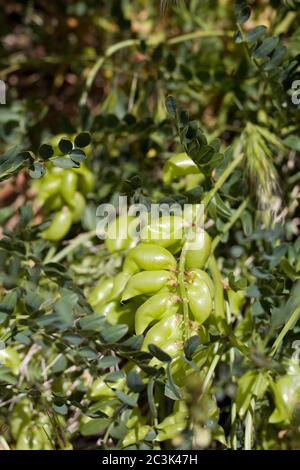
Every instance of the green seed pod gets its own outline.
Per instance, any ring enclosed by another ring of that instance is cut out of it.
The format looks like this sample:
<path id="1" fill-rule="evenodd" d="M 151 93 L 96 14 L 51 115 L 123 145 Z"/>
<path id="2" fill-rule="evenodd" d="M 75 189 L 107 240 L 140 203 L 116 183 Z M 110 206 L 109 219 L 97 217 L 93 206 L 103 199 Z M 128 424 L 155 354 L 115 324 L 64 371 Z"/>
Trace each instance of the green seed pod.
<path id="1" fill-rule="evenodd" d="M 80 167 L 78 168 L 73 168 L 71 171 L 75 173 L 75 174 L 79 176 L 78 188 L 81 193 L 85 194 L 90 192 L 94 190 L 96 180 L 95 176 L 84 163 L 81 163 Z"/>
<path id="2" fill-rule="evenodd" d="M 115 300 L 119 300 L 131 275 L 129 273 L 122 271 L 115 276 L 113 282 L 114 282 L 113 289 L 111 294 L 111 298 Z"/>
<path id="3" fill-rule="evenodd" d="M 276 407 L 276 411 L 272 414 L 270 418 L 270 422 L 280 422 L 282 421 L 289 422 L 292 420 L 296 407 L 300 407 L 300 369 L 299 364 L 290 369 L 286 375 L 280 377 L 272 387 L 273 392 L 275 400 Z"/>
<path id="4" fill-rule="evenodd" d="M 196 321 L 200 324 L 204 323 L 211 313 L 213 306 L 213 302 L 209 287 L 207 283 L 203 280 L 197 280 L 197 282 L 193 284 L 187 286 L 186 290 L 190 308 L 193 315 Z"/>
<path id="5" fill-rule="evenodd" d="M 50 198 L 60 193 L 62 185 L 62 179 L 60 175 L 55 175 L 50 173 L 45 176 L 42 181 L 38 180 L 34 181 L 33 187 L 37 190 L 38 194 L 38 199 L 41 204 L 43 204 Z"/>
<path id="6" fill-rule="evenodd" d="M 186 250 L 186 269 L 197 268 L 202 269 L 207 261 L 211 253 L 211 239 L 207 232 L 203 231 L 204 232 L 197 232 L 194 239 L 192 241 L 188 241 L 185 246 Z"/>
<path id="7" fill-rule="evenodd" d="M 72 214 L 73 222 L 75 223 L 79 222 L 84 211 L 86 206 L 86 203 L 84 198 L 80 192 L 76 191 L 74 194 L 73 201 L 73 205 L 74 209 L 72 209 Z"/>
<path id="8" fill-rule="evenodd" d="M 191 174 L 199 174 L 200 172 L 199 168 L 189 156 L 185 153 L 181 153 L 171 157 L 166 163 L 163 170 L 163 180 L 166 184 L 170 184 L 172 181 L 174 179 L 181 176 L 185 176 Z"/>
<path id="9" fill-rule="evenodd" d="M 161 320 L 149 329 L 146 335 L 143 343 L 142 350 L 147 351 L 150 344 L 154 344 L 172 357 L 178 355 L 182 349 L 182 315 L 169 315 Z"/>
<path id="10" fill-rule="evenodd" d="M 78 177 L 74 172 L 66 170 L 65 171 L 62 177 L 61 194 L 63 198 L 68 205 L 72 207 L 75 207 L 74 200 L 74 195 L 77 188 L 78 181 Z"/>
<path id="11" fill-rule="evenodd" d="M 139 304 L 134 300 L 129 302 L 124 305 L 120 304 L 119 302 L 114 300 L 99 307 L 99 313 L 105 316 L 107 320 L 111 325 L 122 324 L 126 324 L 130 331 L 134 331 L 134 324 L 135 312 Z"/>
<path id="12" fill-rule="evenodd" d="M 163 316 L 174 314 L 178 312 L 178 297 L 172 293 L 166 292 L 161 292 L 154 295 L 145 301 L 137 310 L 135 316 L 135 330 L 137 335 L 142 334 L 151 323 L 155 320 L 159 320 L 163 318 Z"/>
<path id="13" fill-rule="evenodd" d="M 202 281 L 205 281 L 209 288 L 210 292 L 212 298 L 214 298 L 215 292 L 215 287 L 212 278 L 204 271 L 196 268 L 191 270 L 187 273 L 187 279 L 188 283 L 195 285 L 198 283 L 202 284 Z"/>
<path id="14" fill-rule="evenodd" d="M 170 216 L 166 215 L 158 218 L 150 224 L 144 227 L 141 232 L 141 240 L 146 243 L 150 243 L 164 247 L 169 247 L 173 245 L 177 242 L 183 239 L 184 231 L 184 221 L 182 217 L 176 216 Z"/>
<path id="15" fill-rule="evenodd" d="M 176 261 L 172 254 L 166 249 L 157 245 L 144 243 L 140 243 L 135 247 L 131 249 L 125 259 L 124 263 L 123 270 L 132 274 L 140 270 L 176 270 Z"/>
<path id="16" fill-rule="evenodd" d="M 98 310 L 100 306 L 111 299 L 114 286 L 114 279 L 112 278 L 109 278 L 105 279 L 101 279 L 96 285 L 88 297 L 88 301 L 95 310 Z"/>
<path id="17" fill-rule="evenodd" d="M 127 300 L 135 296 L 143 294 L 152 294 L 160 290 L 166 286 L 173 286 L 177 285 L 177 279 L 175 274 L 165 270 L 159 270 L 157 271 L 143 271 L 136 274 L 131 277 L 126 285 L 124 292 L 122 296 L 122 301 Z"/>
<path id="18" fill-rule="evenodd" d="M 136 241 L 130 235 L 130 229 L 132 223 L 137 220 L 134 216 L 128 216 L 127 214 L 116 218 L 111 223 L 108 228 L 106 235 L 105 244 L 107 249 L 110 253 L 114 253 L 127 250 L 135 245 Z"/>
<path id="19" fill-rule="evenodd" d="M 64 206 L 61 211 L 57 212 L 54 217 L 50 225 L 43 233 L 43 238 L 52 241 L 59 241 L 65 237 L 69 231 L 72 225 L 72 213 L 68 207 Z"/>

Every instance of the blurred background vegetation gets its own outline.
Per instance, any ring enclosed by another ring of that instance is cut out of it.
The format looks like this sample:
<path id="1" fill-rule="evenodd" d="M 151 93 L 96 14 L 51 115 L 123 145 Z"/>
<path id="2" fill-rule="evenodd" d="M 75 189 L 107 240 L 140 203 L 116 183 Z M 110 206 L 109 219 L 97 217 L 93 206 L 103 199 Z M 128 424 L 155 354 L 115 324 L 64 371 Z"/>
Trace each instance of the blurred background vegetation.
<path id="1" fill-rule="evenodd" d="M 159 0 L 52 0 L 10 1 L 2 5 L 0 21 L 0 78 L 7 84 L 7 105 L 0 105 L 0 152 L 4 153 L 12 146 L 17 145 L 36 154 L 41 144 L 49 143 L 55 147 L 62 136 L 73 138 L 79 131 L 91 132 L 92 144 L 86 148 L 87 164 L 95 178 L 94 187 L 85 193 L 86 207 L 81 220 L 73 225 L 61 248 L 68 247 L 82 231 L 89 233 L 95 229 L 96 206 L 102 201 L 117 203 L 118 194 L 128 194 L 136 201 L 149 201 L 169 197 L 178 197 L 191 189 L 188 179 L 168 186 L 162 181 L 162 169 L 169 156 L 183 150 L 165 107 L 165 97 L 171 94 L 201 126 L 209 140 L 219 138 L 222 150 L 240 140 L 254 162 L 266 157 L 269 164 L 263 175 L 276 178 L 276 185 L 265 185 L 262 201 L 257 198 L 260 167 L 239 168 L 223 188 L 219 198 L 209 209 L 209 228 L 212 236 L 218 235 L 232 215 L 232 211 L 248 193 L 254 196 L 238 228 L 223 238 L 217 252 L 222 261 L 226 280 L 233 272 L 248 278 L 248 311 L 238 331 L 241 341 L 252 341 L 255 348 L 262 345 L 260 334 L 269 334 L 271 309 L 278 313 L 299 275 L 299 213 L 300 145 L 299 128 L 300 108 L 291 102 L 291 85 L 300 75 L 300 16 L 298 0 L 251 0 L 252 14 L 243 30 L 245 35 L 259 24 L 266 27 L 267 34 L 279 38 L 276 47 L 284 46 L 284 62 L 265 68 L 251 55 L 251 40 L 243 42 L 236 21 L 233 2 L 229 0 L 189 0 L 169 6 L 162 15 Z M 18 409 L 17 388 L 6 389 L 0 415 L 6 424 L 11 413 L 23 413 L 24 422 L 34 414 L 32 403 L 39 396 L 35 427 L 43 425 L 47 407 L 58 396 L 68 395 L 68 411 L 64 401 L 57 400 L 51 412 L 60 416 L 58 422 L 51 420 L 57 447 L 66 448 L 69 438 L 75 447 L 92 448 L 101 446 L 90 430 L 79 433 L 80 419 L 87 410 L 96 420 L 97 406 L 89 396 L 90 385 L 103 369 L 92 369 L 88 351 L 71 350 L 66 353 L 50 334 L 46 339 L 40 332 L 40 323 L 35 331 L 39 342 L 37 351 L 24 337 L 16 340 L 22 363 L 20 385 L 27 385 L 33 398 Z M 45 245 L 27 253 L 29 261 L 33 253 L 47 261 L 59 253 L 58 261 L 66 261 L 77 286 L 87 290 L 104 274 L 114 274 L 121 263 L 121 255 L 108 255 L 102 243 L 88 242 L 62 255 L 57 246 Z M 33 201 L 35 224 L 45 220 L 35 198 L 37 191 L 25 172 L 18 175 L 0 184 L 0 212 L 1 230 L 15 229 L 20 220 L 18 210 L 28 201 Z M 227 437 L 229 426 L 229 405 L 236 383 L 230 383 L 231 370 L 223 363 L 217 377 L 216 394 L 221 410 L 221 421 Z M 282 205 L 276 215 L 281 223 L 269 230 L 261 229 L 257 206 L 263 209 L 266 200 L 274 194 L 282 198 Z M 257 424 L 260 430 L 257 448 L 290 448 L 290 440 L 278 441 L 277 431 L 264 427 L 264 414 Z M 211 178 L 203 178 L 190 196 L 195 200 L 212 186 Z M 49 269 L 53 292 L 58 290 L 63 279 Z M 283 355 L 291 356 L 291 343 L 297 336 L 297 329 L 283 348 Z M 5 438 L 15 446 L 17 432 L 9 430 Z M 12 276 L 20 273 L 12 262 L 7 272 Z M 239 361 L 236 376 L 241 376 L 247 368 Z M 238 423 L 236 434 L 241 447 L 242 424 Z M 222 441 L 207 442 L 207 447 L 221 447 Z M 296 442 L 294 423 L 289 430 L 292 442 Z M 267 416 L 273 406 L 271 398 L 267 403 Z M 30 237 L 26 231 L 20 235 L 27 243 Z M 13 374 L 20 376 L 18 359 Z M 68 436 L 61 439 L 61 428 L 65 429 Z M 279 328 L 285 322 L 281 318 L 274 328 Z M 9 256 L 16 257 L 13 247 Z M 254 366 L 260 367 L 260 356 Z M 87 307 L 83 302 L 81 314 Z M 6 324 L 1 332 L 6 334 Z"/>

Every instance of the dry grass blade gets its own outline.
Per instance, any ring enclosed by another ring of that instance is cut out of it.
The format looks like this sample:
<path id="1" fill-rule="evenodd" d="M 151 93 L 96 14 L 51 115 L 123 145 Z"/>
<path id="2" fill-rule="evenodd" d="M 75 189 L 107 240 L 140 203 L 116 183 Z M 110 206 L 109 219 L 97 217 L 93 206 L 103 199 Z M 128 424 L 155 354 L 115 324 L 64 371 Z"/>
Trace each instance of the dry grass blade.
<path id="1" fill-rule="evenodd" d="M 274 221 L 279 212 L 282 203 L 281 192 L 278 175 L 273 159 L 273 155 L 270 149 L 270 144 L 277 152 L 285 150 L 280 140 L 273 134 L 261 127 L 248 122 L 243 135 L 246 160 L 246 170 L 251 184 L 255 190 L 259 207 L 262 213 L 262 218 L 265 225 L 268 226 Z"/>
<path id="2" fill-rule="evenodd" d="M 165 13 L 167 8 L 169 5 L 170 4 L 180 4 L 178 3 L 182 0 L 161 0 L 161 9 L 162 13 Z"/>

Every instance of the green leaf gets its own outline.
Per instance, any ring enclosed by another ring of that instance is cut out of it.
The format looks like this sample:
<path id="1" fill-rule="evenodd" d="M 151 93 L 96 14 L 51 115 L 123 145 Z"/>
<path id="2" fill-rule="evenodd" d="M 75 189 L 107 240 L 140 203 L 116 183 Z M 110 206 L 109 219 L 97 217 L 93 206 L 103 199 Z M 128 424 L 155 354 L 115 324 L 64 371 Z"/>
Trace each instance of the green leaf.
<path id="1" fill-rule="evenodd" d="M 91 137 L 89 133 L 87 132 L 83 132 L 79 134 L 78 134 L 75 139 L 75 145 L 80 148 L 83 148 L 88 146 L 91 142 Z"/>
<path id="2" fill-rule="evenodd" d="M 280 266 L 281 268 L 289 279 L 290 279 L 294 282 L 298 279 L 300 279 L 300 273 L 296 273 L 298 272 L 294 269 L 286 258 L 283 258 L 280 263 Z"/>
<path id="3" fill-rule="evenodd" d="M 235 5 L 235 12 L 237 23 L 242 24 L 246 22 L 250 17 L 251 13 L 251 9 L 248 6 L 246 1 L 244 0 L 236 0 Z"/>
<path id="4" fill-rule="evenodd" d="M 103 369 L 103 370 L 109 368 L 114 367 L 118 365 L 120 361 L 120 358 L 113 356 L 105 356 L 98 361 L 98 368 Z"/>
<path id="5" fill-rule="evenodd" d="M 246 36 L 246 40 L 253 43 L 257 41 L 267 30 L 266 26 L 260 25 L 247 32 Z"/>
<path id="6" fill-rule="evenodd" d="M 73 162 L 77 163 L 81 163 L 86 159 L 86 155 L 85 155 L 84 151 L 78 148 L 74 148 L 69 154 L 70 157 Z"/>
<path id="7" fill-rule="evenodd" d="M 157 346 L 153 344 L 149 344 L 148 348 L 151 354 L 158 359 L 163 362 L 169 362 L 173 359 L 170 356 Z"/>
<path id="8" fill-rule="evenodd" d="M 249 211 L 245 210 L 242 214 L 241 216 L 241 220 L 244 233 L 246 237 L 248 237 L 252 234 L 253 230 L 253 223 L 251 214 Z"/>
<path id="9" fill-rule="evenodd" d="M 283 140 L 284 145 L 289 148 L 296 151 L 300 152 L 300 138 L 299 136 L 295 134 L 291 134 Z"/>
<path id="10" fill-rule="evenodd" d="M 285 57 L 287 52 L 287 48 L 284 46 L 278 46 L 274 52 L 270 61 L 263 66 L 264 70 L 268 71 L 277 66 L 281 64 L 281 63 Z"/>
<path id="11" fill-rule="evenodd" d="M 187 340 L 184 346 L 184 350 L 185 354 L 188 359 L 191 359 L 193 355 L 196 351 L 200 345 L 200 339 L 198 335 L 193 335 Z"/>
<path id="12" fill-rule="evenodd" d="M 29 175 L 34 179 L 38 179 L 42 177 L 45 173 L 46 169 L 45 171 L 45 166 L 38 162 L 34 162 L 32 165 L 29 170 Z"/>
<path id="13" fill-rule="evenodd" d="M 136 335 L 138 336 L 134 336 L 128 339 L 119 345 L 120 350 L 130 352 L 136 351 L 140 351 L 141 348 L 143 343 L 144 339 L 143 335 Z"/>
<path id="14" fill-rule="evenodd" d="M 18 299 L 18 295 L 17 291 L 14 290 L 7 293 L 1 301 L 0 306 L 0 311 L 1 313 L 10 314 L 13 312 L 16 306 Z"/>
<path id="15" fill-rule="evenodd" d="M 277 37 L 270 37 L 266 39 L 254 50 L 253 56 L 256 58 L 263 58 L 271 54 L 273 51 L 277 46 L 279 42 L 279 38 Z"/>
<path id="16" fill-rule="evenodd" d="M 100 315 L 94 314 L 90 315 L 88 315 L 80 319 L 79 322 L 80 328 L 85 331 L 95 331 L 100 332 L 103 327 L 105 323 L 105 317 Z"/>
<path id="17" fill-rule="evenodd" d="M 91 418 L 87 423 L 81 424 L 80 428 L 80 432 L 83 436 L 87 436 L 96 435 L 106 430 L 110 423 L 110 419 L 100 418 L 95 419 Z"/>
<path id="18" fill-rule="evenodd" d="M 253 396 L 260 398 L 264 395 L 267 388 L 268 388 L 269 382 L 268 376 L 264 373 L 254 370 L 248 370 L 244 375 L 239 378 L 238 382 L 238 386 L 236 398 L 237 411 L 240 417 L 243 418 L 249 408 L 251 400 Z"/>
<path id="19" fill-rule="evenodd" d="M 174 381 L 172 376 L 170 364 L 168 364 L 167 369 L 167 375 L 168 379 L 165 386 L 164 393 L 167 397 L 173 400 L 182 400 L 182 395 L 180 389 Z"/>
<path id="20" fill-rule="evenodd" d="M 138 395 L 128 395 L 121 391 L 116 391 L 115 393 L 118 399 L 123 403 L 133 408 L 136 407 Z"/>
<path id="21" fill-rule="evenodd" d="M 171 95 L 167 97 L 165 102 L 166 108 L 169 114 L 175 119 L 177 118 L 177 103 L 176 99 L 172 96 Z"/>
<path id="22" fill-rule="evenodd" d="M 67 157 L 57 157 L 50 160 L 54 163 L 53 164 L 61 168 L 79 168 L 80 165 L 72 160 L 71 158 Z"/>
<path id="23" fill-rule="evenodd" d="M 157 408 L 155 404 L 154 395 L 154 391 L 155 379 L 152 377 L 151 377 L 148 383 L 147 388 L 147 397 L 150 411 L 153 418 L 156 418 L 157 416 Z"/>
<path id="24" fill-rule="evenodd" d="M 61 322 L 69 326 L 73 324 L 74 320 L 74 316 L 73 309 L 77 303 L 78 299 L 77 295 L 73 292 L 64 288 L 62 291 L 62 298 L 54 304 L 54 309 L 59 318 Z"/>
<path id="25" fill-rule="evenodd" d="M 16 385 L 17 381 L 17 380 L 13 375 L 11 372 L 10 368 L 7 367 L 0 364 L 0 384 L 3 383 L 3 384 Z"/>
<path id="26" fill-rule="evenodd" d="M 31 162 L 30 154 L 27 152 L 21 152 L 22 148 L 20 146 L 16 146 L 9 149 L 5 154 L 0 157 L 0 181 L 4 180 L 11 176 L 15 174 L 19 171 L 26 166 L 28 166 Z"/>
<path id="27" fill-rule="evenodd" d="M 113 344 L 119 341 L 127 334 L 128 330 L 128 326 L 120 324 L 121 325 L 112 326 L 105 328 L 105 330 L 100 332 L 100 337 L 103 343 L 108 344 Z"/>
<path id="28" fill-rule="evenodd" d="M 52 407 L 55 413 L 60 414 L 58 415 L 66 416 L 68 412 L 68 408 L 66 404 L 58 405 L 54 404 Z"/>
<path id="29" fill-rule="evenodd" d="M 141 378 L 137 373 L 133 371 L 129 371 L 127 377 L 127 384 L 130 390 L 131 390 L 138 393 L 142 391 L 143 390 L 145 386 Z"/>
<path id="30" fill-rule="evenodd" d="M 46 160 L 50 158 L 54 155 L 53 147 L 47 144 L 43 144 L 39 149 L 38 153 L 42 159 Z"/>
<path id="31" fill-rule="evenodd" d="M 73 146 L 72 142 L 69 140 L 64 138 L 60 140 L 58 144 L 58 147 L 62 154 L 67 154 L 72 150 Z"/>

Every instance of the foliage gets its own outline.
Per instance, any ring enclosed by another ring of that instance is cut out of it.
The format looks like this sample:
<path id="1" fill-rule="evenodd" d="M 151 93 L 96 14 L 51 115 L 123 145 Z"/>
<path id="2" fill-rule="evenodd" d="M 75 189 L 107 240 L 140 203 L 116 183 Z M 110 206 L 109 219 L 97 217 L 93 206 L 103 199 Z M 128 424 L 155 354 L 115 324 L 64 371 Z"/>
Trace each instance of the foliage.
<path id="1" fill-rule="evenodd" d="M 0 447 L 18 449 L 122 448 L 131 449 L 290 449 L 299 448 L 300 368 L 298 355 L 300 270 L 299 201 L 299 106 L 292 103 L 293 82 L 299 78 L 299 14 L 297 1 L 218 1 L 162 2 L 162 13 L 158 2 L 128 1 L 22 2 L 15 0 L 6 5 L 1 20 L 1 78 L 7 82 L 7 106 L 0 106 L 0 204 L 1 235 L 0 246 L 0 382 L 1 396 L 0 419 Z M 128 195 L 130 203 L 204 203 L 207 242 L 192 256 L 184 236 L 168 238 L 162 250 L 151 238 L 151 226 L 137 243 L 131 239 L 102 242 L 96 238 L 96 207 L 103 201 L 117 206 L 119 195 Z M 198 304 L 206 298 L 205 311 Z M 65 227 L 61 217 L 68 216 Z"/>

